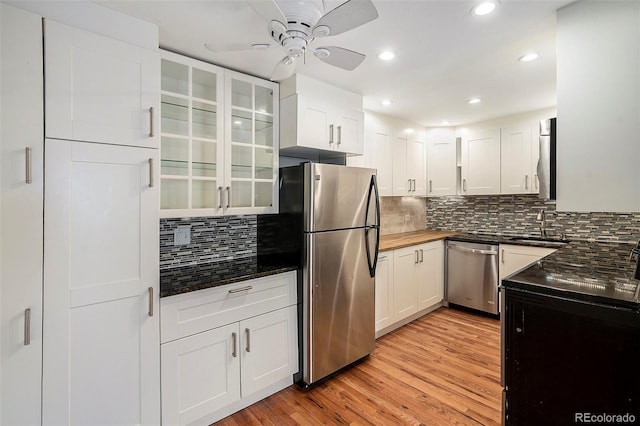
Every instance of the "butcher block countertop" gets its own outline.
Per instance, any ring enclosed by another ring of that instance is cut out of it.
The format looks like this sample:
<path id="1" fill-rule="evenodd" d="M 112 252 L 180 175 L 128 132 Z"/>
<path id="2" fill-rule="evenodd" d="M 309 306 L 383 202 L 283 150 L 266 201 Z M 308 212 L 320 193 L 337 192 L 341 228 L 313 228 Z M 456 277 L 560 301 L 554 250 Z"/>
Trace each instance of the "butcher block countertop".
<path id="1" fill-rule="evenodd" d="M 420 244 L 444 239 L 450 236 L 458 234 L 458 232 L 429 230 L 419 230 L 410 232 L 382 235 L 380 238 L 380 251 L 385 251 L 397 249 Z"/>

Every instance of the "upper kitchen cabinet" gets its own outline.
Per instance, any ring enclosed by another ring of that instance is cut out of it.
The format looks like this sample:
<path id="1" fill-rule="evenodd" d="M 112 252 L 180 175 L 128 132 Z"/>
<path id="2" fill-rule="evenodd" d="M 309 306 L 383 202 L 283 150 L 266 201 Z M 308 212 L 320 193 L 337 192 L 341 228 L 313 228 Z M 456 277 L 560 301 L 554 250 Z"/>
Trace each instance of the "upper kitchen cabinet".
<path id="1" fill-rule="evenodd" d="M 640 2 L 578 1 L 557 11 L 557 98 L 558 102 L 557 141 L 557 209 L 561 211 L 640 212 L 640 78 L 640 63 L 637 58 L 640 51 Z"/>
<path id="2" fill-rule="evenodd" d="M 456 137 L 453 129 L 441 129 L 429 129 L 427 137 L 427 196 L 439 196 L 456 195 L 457 188 Z"/>
<path id="3" fill-rule="evenodd" d="M 501 136 L 500 140 L 501 152 L 500 160 L 501 168 L 501 194 L 521 194 L 537 192 L 537 185 L 535 181 L 537 179 L 535 167 L 532 161 L 532 126 L 528 124 L 518 126 L 500 129 Z"/>
<path id="4" fill-rule="evenodd" d="M 331 153 L 345 155 L 363 155 L 363 138 L 364 114 L 362 108 L 362 96 L 327 84 L 302 75 L 296 74 L 281 83 L 280 101 L 281 117 L 281 150 L 284 155 L 302 156 L 322 150 Z"/>
<path id="5" fill-rule="evenodd" d="M 158 148 L 158 114 L 160 78 L 158 51 L 117 40 L 52 21 L 45 20 L 45 136 L 50 138 Z"/>
<path id="6" fill-rule="evenodd" d="M 501 187 L 500 172 L 500 129 L 492 130 L 474 133 L 464 135 L 462 139 L 462 195 L 477 195 L 500 194 Z"/>
<path id="7" fill-rule="evenodd" d="M 162 51 L 161 135 L 161 217 L 184 217 L 268 213 L 277 212 L 278 134 L 278 88 L 277 84 L 220 68 L 213 65 L 168 52 Z"/>
<path id="8" fill-rule="evenodd" d="M 426 142 L 423 134 L 414 135 L 416 134 L 397 131 L 395 138 L 393 148 L 393 195 L 398 196 L 426 196 Z"/>
<path id="9" fill-rule="evenodd" d="M 393 139 L 391 129 L 377 126 L 376 123 L 370 123 L 370 115 L 365 115 L 365 135 L 366 143 L 365 156 L 369 160 L 367 166 L 376 169 L 376 174 L 379 196 L 393 196 Z"/>

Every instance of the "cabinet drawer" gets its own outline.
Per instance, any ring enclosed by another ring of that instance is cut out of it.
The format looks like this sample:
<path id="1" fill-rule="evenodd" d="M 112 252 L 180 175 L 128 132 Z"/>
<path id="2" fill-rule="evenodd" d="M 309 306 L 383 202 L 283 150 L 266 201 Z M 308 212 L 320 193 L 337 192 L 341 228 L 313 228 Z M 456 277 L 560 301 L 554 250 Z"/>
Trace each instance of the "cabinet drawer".
<path id="1" fill-rule="evenodd" d="M 292 271 L 285 273 L 236 283 L 161 299 L 161 342 L 163 343 L 211 329 L 288 306 L 292 305 L 297 303 L 296 290 L 296 272 Z"/>

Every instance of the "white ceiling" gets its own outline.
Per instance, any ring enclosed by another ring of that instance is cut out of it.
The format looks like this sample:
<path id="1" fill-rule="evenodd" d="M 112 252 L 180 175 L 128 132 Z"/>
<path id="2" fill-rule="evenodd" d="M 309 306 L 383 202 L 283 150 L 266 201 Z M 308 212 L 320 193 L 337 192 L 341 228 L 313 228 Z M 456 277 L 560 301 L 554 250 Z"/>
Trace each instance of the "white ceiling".
<path id="1" fill-rule="evenodd" d="M 336 45 L 367 54 L 365 61 L 355 71 L 346 71 L 323 63 L 312 55 L 307 55 L 306 63 L 298 62 L 296 71 L 363 95 L 365 109 L 385 113 L 426 126 L 439 126 L 443 120 L 449 120 L 453 126 L 457 126 L 523 112 L 556 106 L 555 12 L 571 0 L 504 0 L 493 14 L 480 18 L 468 13 L 476 2 L 463 0 L 373 0 L 379 14 L 378 19 L 343 34 L 313 41 L 313 47 Z M 268 43 L 267 24 L 242 0 L 104 0 L 99 3 L 158 25 L 160 29 L 160 43 L 162 47 L 223 66 L 266 78 L 270 77 L 275 65 L 285 54 L 279 48 L 215 53 L 206 48 L 203 44 Z M 397 59 L 385 63 L 377 59 L 378 53 L 386 48 L 397 52 Z M 519 57 L 531 50 L 541 55 L 537 61 L 526 63 L 517 62 Z M 343 1 L 325 0 L 325 12 L 339 5 Z M 465 102 L 472 97 L 479 97 L 484 101 L 471 106 Z M 395 102 L 390 106 L 382 107 L 380 101 L 387 98 Z"/>

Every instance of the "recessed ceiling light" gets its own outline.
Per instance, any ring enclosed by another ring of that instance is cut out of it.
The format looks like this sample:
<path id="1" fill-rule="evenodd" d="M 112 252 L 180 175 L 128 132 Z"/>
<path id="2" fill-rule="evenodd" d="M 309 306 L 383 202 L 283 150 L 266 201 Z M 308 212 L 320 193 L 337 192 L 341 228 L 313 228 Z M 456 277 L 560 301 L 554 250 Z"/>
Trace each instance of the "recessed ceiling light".
<path id="1" fill-rule="evenodd" d="M 446 120 L 444 121 L 443 122 L 442 120 L 441 125 L 446 126 L 450 125 L 451 123 L 450 121 Z"/>
<path id="2" fill-rule="evenodd" d="M 378 57 L 380 60 L 384 61 L 388 61 L 394 59 L 396 56 L 395 52 L 388 50 L 389 51 L 384 51 L 379 54 Z"/>
<path id="3" fill-rule="evenodd" d="M 481 102 L 481 99 L 479 98 L 472 98 L 468 100 L 467 103 L 472 104 L 476 104 Z"/>
<path id="4" fill-rule="evenodd" d="M 519 61 L 522 62 L 526 62 L 533 61 L 539 58 L 539 54 L 534 52 L 523 55 L 519 59 Z"/>
<path id="5" fill-rule="evenodd" d="M 393 101 L 389 99 L 385 99 L 380 102 L 382 106 L 388 106 L 392 104 L 393 102 Z"/>
<path id="6" fill-rule="evenodd" d="M 251 47 L 252 49 L 257 50 L 264 50 L 269 48 L 270 46 L 270 44 L 260 43 L 256 43 L 258 44 L 252 44 Z"/>
<path id="7" fill-rule="evenodd" d="M 410 134 L 414 133 L 414 129 L 410 128 L 406 128 L 408 129 L 405 129 L 405 133 Z"/>
<path id="8" fill-rule="evenodd" d="M 478 16 L 483 16 L 489 14 L 495 10 L 499 3 L 497 0 L 487 0 L 476 4 L 471 10 L 471 14 Z"/>

